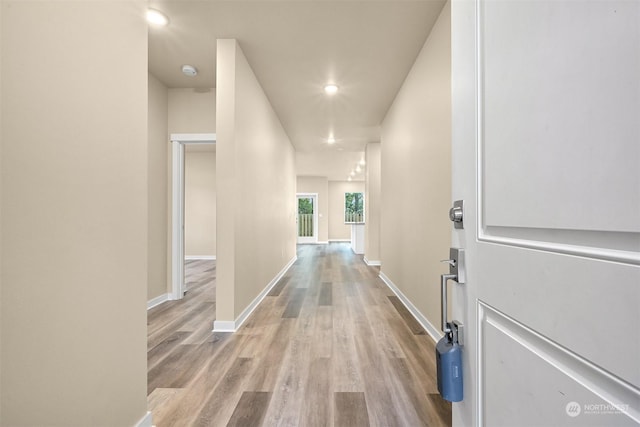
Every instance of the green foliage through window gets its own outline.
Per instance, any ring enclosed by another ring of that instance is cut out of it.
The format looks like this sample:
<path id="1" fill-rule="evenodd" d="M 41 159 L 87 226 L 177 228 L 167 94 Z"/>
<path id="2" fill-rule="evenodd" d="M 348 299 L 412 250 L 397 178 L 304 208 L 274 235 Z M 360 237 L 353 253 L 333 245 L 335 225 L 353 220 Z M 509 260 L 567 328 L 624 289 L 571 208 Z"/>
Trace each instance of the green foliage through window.
<path id="1" fill-rule="evenodd" d="M 298 213 L 301 214 L 312 214 L 313 212 L 313 199 L 311 198 L 299 198 L 298 201 Z"/>
<path id="2" fill-rule="evenodd" d="M 314 233 L 314 217 L 313 213 L 314 209 L 313 203 L 314 199 L 311 197 L 298 197 L 298 237 L 312 237 Z"/>
<path id="3" fill-rule="evenodd" d="M 364 222 L 364 204 L 363 193 L 345 193 L 345 223 Z"/>

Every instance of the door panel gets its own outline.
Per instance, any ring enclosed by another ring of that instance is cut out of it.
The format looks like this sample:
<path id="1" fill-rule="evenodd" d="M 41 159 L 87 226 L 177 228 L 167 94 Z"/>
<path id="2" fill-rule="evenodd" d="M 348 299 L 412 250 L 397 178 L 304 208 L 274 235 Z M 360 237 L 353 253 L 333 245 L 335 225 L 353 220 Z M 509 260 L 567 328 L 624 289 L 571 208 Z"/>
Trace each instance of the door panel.
<path id="1" fill-rule="evenodd" d="M 297 243 L 301 244 L 308 243 L 317 243 L 317 233 L 318 223 L 317 219 L 318 215 L 317 210 L 317 194 L 297 194 L 297 201 L 298 208 L 297 219 Z"/>
<path id="2" fill-rule="evenodd" d="M 640 35 L 638 2 L 580 1 L 480 1 L 481 19 L 479 39 L 481 45 L 480 77 L 481 81 L 481 146 L 485 164 L 484 173 L 485 221 L 487 226 L 495 225 L 517 227 L 626 232 L 640 232 L 640 216 L 629 216 L 627 221 L 611 221 L 623 212 L 637 211 L 640 201 L 640 179 L 629 180 L 627 171 L 637 169 L 640 158 L 640 78 L 640 59 L 637 52 Z M 555 210 L 540 209 L 541 204 L 558 203 Z M 598 199 L 593 201 L 592 194 L 598 194 Z"/>
<path id="3" fill-rule="evenodd" d="M 453 406 L 454 425 L 634 425 L 640 422 L 640 132 L 640 2 L 623 1 L 455 1 L 452 6 L 453 134 L 453 199 L 465 199 L 465 230 L 453 231 L 453 243 L 466 250 L 467 283 L 454 289 L 454 316 L 467 324 L 464 356 L 465 401 Z M 567 411 L 568 404 L 575 404 L 582 413 Z"/>
<path id="4" fill-rule="evenodd" d="M 596 366 L 539 335 L 515 321 L 504 316 L 491 308 L 481 304 L 480 317 L 481 324 L 480 349 L 489 348 L 501 348 L 500 357 L 486 357 L 481 361 L 484 368 L 485 388 L 492 391 L 485 395 L 485 407 L 492 409 L 486 413 L 485 423 L 489 426 L 548 426 L 563 425 L 596 426 L 628 426 L 637 425 L 631 418 L 618 414 L 618 407 L 609 407 L 607 402 L 613 400 L 630 401 L 636 397 L 613 376 L 601 371 Z M 570 409 L 573 402 L 588 402 L 587 406 L 580 405 L 581 417 Z M 522 366 L 536 375 L 522 375 Z M 517 405 L 504 403 L 517 401 Z M 548 390 L 544 393 L 536 393 L 540 390 Z M 566 422 L 558 423 L 560 417 Z M 567 396 L 571 396 L 571 400 L 567 401 Z"/>
<path id="5" fill-rule="evenodd" d="M 613 326 L 624 319 L 628 325 L 640 325 L 638 303 L 640 299 L 640 277 L 637 267 L 578 257 L 561 255 L 537 250 L 482 244 L 477 256 L 481 267 L 477 278 L 479 299 L 503 313 L 511 315 L 521 322 L 539 333 L 590 360 L 607 370 L 636 385 L 640 383 L 640 369 L 638 363 L 640 352 L 640 341 L 637 333 L 630 333 L 629 329 Z"/>

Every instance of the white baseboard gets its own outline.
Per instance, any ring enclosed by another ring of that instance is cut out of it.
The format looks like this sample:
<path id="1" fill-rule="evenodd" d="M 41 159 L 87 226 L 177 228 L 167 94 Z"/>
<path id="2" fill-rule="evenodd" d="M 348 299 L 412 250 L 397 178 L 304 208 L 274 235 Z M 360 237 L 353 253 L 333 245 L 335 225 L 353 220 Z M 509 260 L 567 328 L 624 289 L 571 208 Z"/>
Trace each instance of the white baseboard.
<path id="1" fill-rule="evenodd" d="M 170 298 L 170 294 L 166 293 L 161 295 L 160 295 L 152 299 L 147 302 L 147 308 L 148 310 L 169 300 Z"/>
<path id="2" fill-rule="evenodd" d="M 213 326 L 213 332 L 236 332 L 255 309 L 271 290 L 279 281 L 289 269 L 297 260 L 297 256 L 294 256 L 285 266 L 269 283 L 251 303 L 245 309 L 236 319 L 235 321 L 221 321 L 215 320 Z"/>
<path id="3" fill-rule="evenodd" d="M 439 329 L 434 326 L 411 302 L 399 289 L 383 272 L 380 272 L 379 276 L 383 281 L 394 293 L 400 300 L 403 304 L 420 324 L 424 328 L 434 341 L 436 344 L 443 336 Z"/>
<path id="4" fill-rule="evenodd" d="M 235 332 L 236 330 L 236 321 L 222 321 L 214 320 L 213 328 L 213 332 Z"/>
<path id="5" fill-rule="evenodd" d="M 152 415 L 151 412 L 147 412 L 145 416 L 140 419 L 134 426 L 135 427 L 153 427 Z"/>
<path id="6" fill-rule="evenodd" d="M 363 261 L 369 266 L 381 266 L 381 261 L 379 260 L 368 260 L 366 256 L 364 258 L 363 256 Z"/>
<path id="7" fill-rule="evenodd" d="M 193 256 L 189 255 L 191 256 L 185 256 L 185 261 L 190 260 L 216 260 L 216 256 L 214 254 L 213 256 L 207 255 L 199 255 Z"/>

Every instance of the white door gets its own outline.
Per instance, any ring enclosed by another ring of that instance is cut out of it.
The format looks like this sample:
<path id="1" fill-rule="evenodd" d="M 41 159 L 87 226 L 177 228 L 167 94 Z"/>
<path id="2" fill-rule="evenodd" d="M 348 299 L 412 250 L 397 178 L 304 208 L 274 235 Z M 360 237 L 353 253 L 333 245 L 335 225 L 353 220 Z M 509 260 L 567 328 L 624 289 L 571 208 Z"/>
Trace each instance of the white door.
<path id="1" fill-rule="evenodd" d="M 313 243 L 317 243 L 318 239 L 318 219 L 317 198 L 317 194 L 305 193 L 299 193 L 297 196 L 297 207 L 298 211 L 297 222 L 297 227 L 298 231 L 297 240 L 297 244 Z"/>
<path id="2" fill-rule="evenodd" d="M 452 1 L 453 199 L 465 199 L 464 230 L 453 230 L 454 246 L 466 249 L 467 284 L 453 284 L 453 317 L 465 323 L 464 372 L 464 402 L 453 404 L 453 426 L 611 426 L 640 424 L 640 1 L 476 1 Z"/>

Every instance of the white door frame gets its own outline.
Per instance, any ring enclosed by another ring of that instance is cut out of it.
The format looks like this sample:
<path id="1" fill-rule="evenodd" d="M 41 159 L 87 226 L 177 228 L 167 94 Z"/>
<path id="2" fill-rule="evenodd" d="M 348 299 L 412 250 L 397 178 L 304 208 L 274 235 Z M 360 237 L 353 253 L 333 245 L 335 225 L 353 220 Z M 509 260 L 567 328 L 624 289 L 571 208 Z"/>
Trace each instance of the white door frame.
<path id="1" fill-rule="evenodd" d="M 298 215 L 297 211 L 298 209 L 298 204 L 297 202 L 298 198 L 313 198 L 314 202 L 313 209 L 313 222 L 314 220 L 313 229 L 313 234 L 314 234 L 312 238 L 302 238 L 305 239 L 310 239 L 305 241 L 300 241 L 300 237 L 297 235 L 297 243 L 302 244 L 311 244 L 318 243 L 318 217 L 319 219 L 318 210 L 318 193 L 296 193 L 296 215 Z M 296 233 L 297 234 L 299 233 L 299 228 Z"/>
<path id="2" fill-rule="evenodd" d="M 216 143 L 216 134 L 212 133 L 202 134 L 197 134 L 171 134 L 170 137 L 172 148 L 172 207 L 171 211 L 172 217 L 171 254 L 172 288 L 170 299 L 175 300 L 183 298 L 185 289 L 184 280 L 184 175 L 185 168 L 184 157 L 186 144 L 209 144 Z"/>

